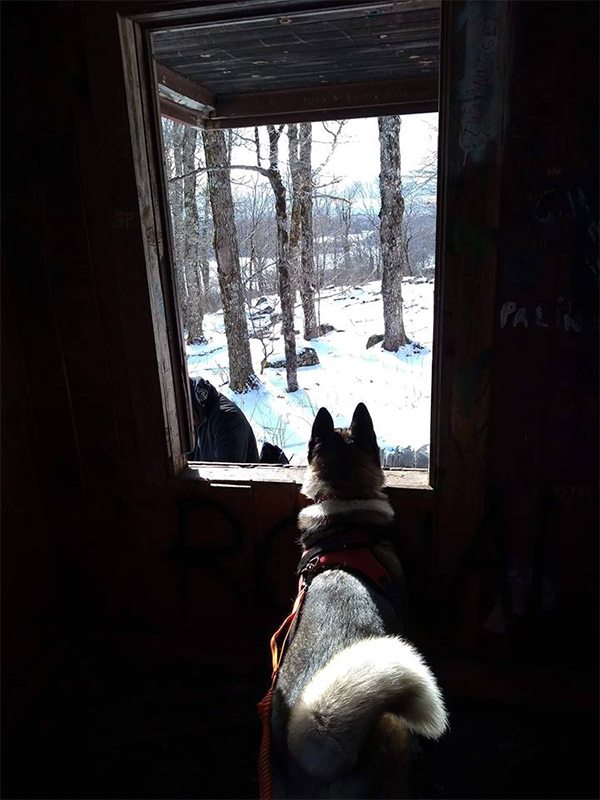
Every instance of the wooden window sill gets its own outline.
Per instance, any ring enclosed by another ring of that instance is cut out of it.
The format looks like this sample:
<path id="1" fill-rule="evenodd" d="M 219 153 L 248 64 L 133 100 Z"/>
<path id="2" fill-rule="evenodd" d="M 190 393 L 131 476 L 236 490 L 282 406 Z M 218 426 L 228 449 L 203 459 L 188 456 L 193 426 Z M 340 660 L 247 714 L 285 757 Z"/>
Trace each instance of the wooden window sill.
<path id="1" fill-rule="evenodd" d="M 288 465 L 237 464 L 191 462 L 178 474 L 178 479 L 200 481 L 212 484 L 250 484 L 254 483 L 295 484 L 300 486 L 304 480 L 305 467 Z M 428 470 L 420 469 L 411 469 L 394 468 L 384 470 L 386 479 L 386 489 L 418 489 L 431 490 Z"/>

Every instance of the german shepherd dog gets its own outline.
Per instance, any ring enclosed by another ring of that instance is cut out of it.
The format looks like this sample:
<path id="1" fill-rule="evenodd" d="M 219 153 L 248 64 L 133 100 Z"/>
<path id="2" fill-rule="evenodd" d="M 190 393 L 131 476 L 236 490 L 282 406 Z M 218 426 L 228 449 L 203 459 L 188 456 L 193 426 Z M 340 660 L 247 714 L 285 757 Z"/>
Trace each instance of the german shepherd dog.
<path id="1" fill-rule="evenodd" d="M 295 621 L 274 689 L 271 719 L 271 758 L 273 798 L 392 798 L 408 796 L 407 773 L 410 732 L 437 740 L 448 726 L 445 707 L 435 679 L 416 649 L 402 638 L 401 567 L 389 537 L 393 511 L 383 490 L 384 478 L 371 417 L 364 403 L 357 406 L 349 429 L 334 429 L 332 416 L 322 407 L 315 418 L 308 450 L 308 469 L 301 492 L 315 503 L 299 513 L 300 542 L 305 553 L 302 564 L 319 562 L 319 553 L 336 550 L 342 564 L 331 564 L 313 575 L 303 572 L 308 585 L 300 613 Z M 388 578 L 385 592 L 360 570 L 346 568 L 343 553 L 354 551 L 353 559 L 375 559 Z"/>

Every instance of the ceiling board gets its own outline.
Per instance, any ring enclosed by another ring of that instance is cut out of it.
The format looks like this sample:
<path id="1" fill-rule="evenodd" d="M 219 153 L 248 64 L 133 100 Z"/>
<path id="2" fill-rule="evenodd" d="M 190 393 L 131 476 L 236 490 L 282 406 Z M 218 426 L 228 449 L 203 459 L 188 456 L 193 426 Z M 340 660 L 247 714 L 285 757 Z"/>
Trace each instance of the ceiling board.
<path id="1" fill-rule="evenodd" d="M 160 70 L 167 71 L 197 85 L 206 95 L 215 97 L 216 110 L 211 116 L 222 126 L 227 115 L 223 109 L 241 108 L 241 97 L 252 96 L 255 109 L 244 103 L 243 118 L 254 118 L 266 105 L 259 98 L 268 94 L 271 114 L 279 113 L 271 107 L 275 97 L 283 98 L 285 92 L 295 92 L 296 101 L 305 104 L 295 109 L 295 113 L 308 114 L 311 108 L 304 93 L 325 87 L 386 82 L 413 82 L 417 79 L 428 79 L 437 92 L 437 77 L 439 73 L 439 0 L 403 0 L 389 3 L 355 3 L 319 9 L 312 4 L 286 15 L 282 12 L 259 18 L 229 21 L 217 20 L 210 23 L 155 31 L 152 35 L 154 55 Z M 415 97 L 416 106 L 423 102 L 423 97 Z M 434 93 L 430 91 L 426 103 L 431 103 Z M 292 111 L 286 100 L 285 108 Z"/>

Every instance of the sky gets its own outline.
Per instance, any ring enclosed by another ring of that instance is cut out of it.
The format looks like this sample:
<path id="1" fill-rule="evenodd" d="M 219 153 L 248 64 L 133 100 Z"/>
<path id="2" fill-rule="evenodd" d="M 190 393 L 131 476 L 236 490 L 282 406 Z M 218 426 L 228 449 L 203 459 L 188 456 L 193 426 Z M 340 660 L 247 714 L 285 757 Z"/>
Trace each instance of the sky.
<path id="1" fill-rule="evenodd" d="M 320 177 L 321 182 L 337 177 L 345 183 L 377 181 L 379 176 L 379 149 L 377 117 L 346 121 L 333 154 Z M 426 156 L 437 148 L 437 113 L 402 115 L 401 134 L 401 167 L 403 176 L 413 172 Z M 331 152 L 332 135 L 328 134 L 324 124 L 331 131 L 337 131 L 338 122 L 321 123 L 316 121 L 313 125 L 313 169 L 324 163 Z M 232 163 L 255 163 L 255 154 L 242 147 L 234 148 Z M 282 135 L 280 147 L 280 163 L 282 168 L 287 165 L 287 137 Z M 265 162 L 268 154 L 267 131 L 261 130 L 262 155 Z M 253 129 L 247 129 L 243 134 L 253 140 Z"/>
<path id="2" fill-rule="evenodd" d="M 333 156 L 327 166 L 327 172 L 339 175 L 346 174 L 350 181 L 362 181 L 366 182 L 378 179 L 379 171 L 379 149 L 377 117 L 364 119 L 348 120 L 344 127 Z M 401 132 L 401 167 L 403 175 L 413 171 L 428 152 L 437 148 L 437 113 L 415 115 L 406 115 L 402 117 Z M 327 135 L 321 123 L 313 123 L 313 161 L 315 165 L 325 160 L 331 148 L 331 136 Z M 330 130 L 336 130 L 336 123 L 325 123 Z"/>

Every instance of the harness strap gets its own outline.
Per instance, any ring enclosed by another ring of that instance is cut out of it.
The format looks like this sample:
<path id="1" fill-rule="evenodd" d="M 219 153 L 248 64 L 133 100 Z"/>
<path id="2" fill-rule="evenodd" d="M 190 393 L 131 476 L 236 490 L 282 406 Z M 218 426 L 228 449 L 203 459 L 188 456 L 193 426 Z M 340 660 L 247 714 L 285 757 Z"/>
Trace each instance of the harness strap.
<path id="1" fill-rule="evenodd" d="M 272 796 L 271 763 L 271 729 L 270 721 L 272 705 L 273 691 L 273 684 L 267 694 L 257 706 L 258 712 L 262 725 L 262 738 L 259 753 L 258 766 L 259 800 L 271 800 Z"/>
<path id="2" fill-rule="evenodd" d="M 301 585 L 309 586 L 313 579 L 319 574 L 327 570 L 336 568 L 346 571 L 367 582 L 390 602 L 394 608 L 399 618 L 402 618 L 403 605 L 402 598 L 397 589 L 396 581 L 387 568 L 373 551 L 372 546 L 378 542 L 367 542 L 357 540 L 346 545 L 322 549 L 317 546 L 304 553 L 298 569 Z"/>
<path id="3" fill-rule="evenodd" d="M 372 542 L 368 540 L 364 540 L 359 542 L 346 544 L 345 543 L 333 542 L 329 545 L 325 547 L 315 546 L 304 552 L 297 568 L 297 575 L 299 576 L 313 570 L 316 563 L 321 561 L 323 557 L 331 553 L 337 556 L 350 550 L 358 550 L 362 551 L 371 549 Z"/>
<path id="4" fill-rule="evenodd" d="M 307 586 L 301 585 L 291 612 L 271 638 L 270 645 L 272 660 L 272 685 L 274 685 L 278 670 L 282 660 L 285 647 L 286 646 L 292 625 L 301 607 L 306 591 Z M 279 636 L 284 630 L 285 632 L 280 651 L 277 642 Z"/>
<path id="5" fill-rule="evenodd" d="M 304 575 L 307 582 L 323 571 L 333 568 L 342 568 L 357 574 L 362 578 L 368 578 L 384 595 L 389 596 L 392 588 L 392 579 L 387 569 L 373 553 L 370 548 L 360 548 L 329 552 L 316 557 L 306 565 Z"/>
<path id="6" fill-rule="evenodd" d="M 291 612 L 271 638 L 270 645 L 272 660 L 272 672 L 271 685 L 267 694 L 258 705 L 258 713 L 262 723 L 262 736 L 258 766 L 259 800 L 271 800 L 272 796 L 271 763 L 271 715 L 273 694 L 279 667 L 282 661 L 285 649 L 293 623 L 300 610 L 308 587 L 302 583 L 301 584 Z M 280 649 L 278 645 L 278 638 L 284 632 L 283 640 Z"/>

